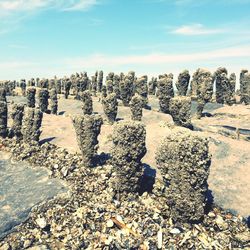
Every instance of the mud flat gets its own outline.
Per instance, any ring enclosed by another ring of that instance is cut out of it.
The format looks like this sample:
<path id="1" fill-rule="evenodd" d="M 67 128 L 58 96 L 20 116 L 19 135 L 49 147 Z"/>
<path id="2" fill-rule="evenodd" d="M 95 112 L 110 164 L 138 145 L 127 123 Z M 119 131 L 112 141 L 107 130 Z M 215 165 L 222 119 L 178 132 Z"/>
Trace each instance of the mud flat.
<path id="1" fill-rule="evenodd" d="M 1 185 L 0 194 L 0 239 L 12 230 L 17 225 L 25 221 L 33 207 L 54 197 L 59 194 L 66 193 L 68 189 L 64 183 L 58 179 L 49 179 L 48 171 L 44 168 L 37 168 L 35 169 L 31 167 L 25 162 L 13 162 L 10 157 L 10 154 L 5 152 L 0 152 L 0 181 Z"/>

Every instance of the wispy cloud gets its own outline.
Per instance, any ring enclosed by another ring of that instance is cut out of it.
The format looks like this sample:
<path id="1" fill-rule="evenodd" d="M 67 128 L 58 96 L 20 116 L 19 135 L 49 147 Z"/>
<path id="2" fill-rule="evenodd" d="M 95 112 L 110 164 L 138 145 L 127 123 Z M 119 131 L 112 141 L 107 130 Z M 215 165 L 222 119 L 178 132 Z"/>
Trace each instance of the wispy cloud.
<path id="1" fill-rule="evenodd" d="M 186 5 L 191 5 L 198 6 L 211 3 L 211 1 L 209 0 L 204 0 L 200 1 L 194 0 L 173 0 L 174 4 L 181 6 Z M 231 5 L 236 4 L 249 4 L 250 2 L 250 0 L 218 0 L 212 3 L 216 5 L 219 4 Z M 157 0 L 155 1 L 162 2 L 168 2 L 168 0 Z"/>
<path id="2" fill-rule="evenodd" d="M 52 77 L 55 75 L 62 76 L 71 74 L 73 72 L 78 72 L 84 70 L 91 72 L 102 68 L 105 72 L 114 71 L 123 71 L 134 69 L 137 73 L 152 75 L 165 72 L 167 70 L 176 74 L 182 69 L 187 68 L 193 70 L 199 67 L 209 68 L 213 70 L 220 66 L 224 66 L 230 69 L 230 71 L 238 72 L 241 67 L 247 68 L 250 67 L 249 63 L 250 55 L 250 45 L 245 46 L 231 47 L 203 52 L 181 54 L 181 53 L 172 54 L 162 53 L 152 53 L 140 55 L 129 55 L 119 56 L 107 54 L 97 54 L 81 57 L 58 58 L 50 61 L 20 61 L 7 61 L 0 63 L 1 72 L 0 77 L 2 79 L 7 79 L 11 76 L 13 76 L 12 72 L 15 71 L 15 77 L 23 77 L 27 78 L 39 76 L 40 77 Z"/>
<path id="3" fill-rule="evenodd" d="M 181 54 L 174 54 L 154 53 L 142 55 L 135 55 L 117 56 L 98 54 L 85 58 L 70 58 L 64 61 L 65 63 L 72 67 L 76 67 L 76 66 L 92 68 L 101 67 L 104 65 L 114 66 L 121 65 L 153 65 L 166 64 L 177 63 L 196 62 L 200 62 L 210 60 L 215 60 L 224 58 L 239 58 L 250 57 L 250 46 L 233 47 L 230 47 L 223 49 L 209 51 L 205 52 Z"/>
<path id="4" fill-rule="evenodd" d="M 197 35 L 209 35 L 214 34 L 223 33 L 227 30 L 220 29 L 216 29 L 208 28 L 205 27 L 201 24 L 193 24 L 191 25 L 184 25 L 173 30 L 170 32 L 172 33 L 180 35 L 194 36 Z"/>
<path id="5" fill-rule="evenodd" d="M 95 0 L 82 0 L 78 1 L 75 1 L 75 3 L 63 9 L 65 11 L 72 11 L 87 10 L 94 6 L 95 5 L 97 5 L 97 1 Z"/>
<path id="6" fill-rule="evenodd" d="M 0 35 L 7 33 L 16 29 L 22 21 L 28 18 L 34 14 L 40 11 L 45 11 L 49 9 L 53 9 L 59 11 L 71 12 L 75 11 L 87 11 L 91 8 L 100 3 L 101 0 L 0 0 L 0 16 L 1 20 L 0 25 Z"/>
<path id="7" fill-rule="evenodd" d="M 0 3 L 0 15 L 2 16 L 6 16 L 17 13 L 29 11 L 33 11 L 50 8 L 53 8 L 66 11 L 85 11 L 98 4 L 97 0 L 1 0 Z"/>

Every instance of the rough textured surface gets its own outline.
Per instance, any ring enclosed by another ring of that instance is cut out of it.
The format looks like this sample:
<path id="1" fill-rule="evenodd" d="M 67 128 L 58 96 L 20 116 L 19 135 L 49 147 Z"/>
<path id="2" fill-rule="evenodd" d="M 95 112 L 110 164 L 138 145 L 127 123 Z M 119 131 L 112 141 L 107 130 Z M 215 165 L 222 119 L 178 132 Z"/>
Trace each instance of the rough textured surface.
<path id="1" fill-rule="evenodd" d="M 118 75 L 114 75 L 113 84 L 113 92 L 115 93 L 116 97 L 116 98 L 120 98 L 120 76 Z"/>
<path id="2" fill-rule="evenodd" d="M 30 108 L 26 107 L 24 111 L 24 115 L 23 120 L 22 127 L 21 131 L 23 136 L 24 141 L 28 142 L 33 141 L 39 141 L 40 136 L 41 132 L 40 128 L 41 128 L 42 121 L 43 117 L 43 113 L 38 109 L 34 108 Z"/>
<path id="3" fill-rule="evenodd" d="M 159 101 L 159 103 L 160 111 L 164 113 L 169 114 L 169 107 L 170 99 L 175 96 L 174 95 L 173 85 L 173 81 L 172 77 L 168 76 L 163 76 L 165 77 L 160 78 L 158 82 L 157 88 L 158 88 L 157 94 Z"/>
<path id="4" fill-rule="evenodd" d="M 107 94 L 109 94 L 113 93 L 113 81 L 111 80 L 107 80 L 106 82 L 106 86 Z"/>
<path id="5" fill-rule="evenodd" d="M 2 102 L 6 102 L 6 92 L 5 88 L 1 87 L 0 90 L 0 101 Z"/>
<path id="6" fill-rule="evenodd" d="M 22 96 L 26 96 L 26 83 L 25 79 L 22 79 L 20 83 L 20 85 L 22 92 Z"/>
<path id="7" fill-rule="evenodd" d="M 7 135 L 7 129 L 8 115 L 8 111 L 7 102 L 3 101 L 0 101 L 0 137 L 6 137 Z"/>
<path id="8" fill-rule="evenodd" d="M 191 99 L 190 97 L 178 96 L 179 97 L 175 97 L 170 100 L 169 110 L 174 122 L 177 126 L 180 126 L 192 129 L 193 127 L 191 123 Z"/>
<path id="9" fill-rule="evenodd" d="M 12 108 L 11 116 L 12 120 L 12 124 L 11 128 L 9 132 L 9 136 L 11 137 L 15 137 L 18 140 L 22 139 L 22 132 L 21 134 L 22 122 L 23 118 L 24 106 L 23 104 L 14 104 Z"/>
<path id="10" fill-rule="evenodd" d="M 146 107 L 148 103 L 148 91 L 147 80 L 147 76 L 143 76 L 141 77 L 135 81 L 134 88 L 134 92 L 141 96 L 143 103 L 143 107 Z"/>
<path id="11" fill-rule="evenodd" d="M 56 77 L 55 82 L 55 87 L 57 94 L 61 94 L 62 92 L 62 86 L 61 79 L 57 79 Z"/>
<path id="12" fill-rule="evenodd" d="M 166 202 L 170 210 L 170 215 L 174 221 L 189 222 L 199 221 L 204 218 L 205 195 L 208 190 L 207 180 L 208 178 L 211 158 L 208 152 L 208 141 L 186 131 L 180 131 L 169 135 L 164 139 L 156 154 L 157 165 L 161 172 L 165 183 Z"/>
<path id="13" fill-rule="evenodd" d="M 240 97 L 240 102 L 245 104 L 248 105 L 250 104 L 250 73 L 248 73 L 248 70 L 243 70 L 241 71 L 240 80 L 240 93 L 241 99 Z"/>
<path id="14" fill-rule="evenodd" d="M 235 73 L 232 73 L 229 78 L 229 84 L 227 92 L 226 101 L 225 99 L 226 103 L 226 104 L 231 105 L 236 104 L 236 98 L 235 94 L 236 86 L 236 77 Z"/>
<path id="15" fill-rule="evenodd" d="M 225 99 L 227 94 L 227 91 L 229 87 L 229 80 L 227 76 L 228 72 L 226 68 L 222 67 L 219 67 L 214 74 L 214 76 L 216 83 L 216 102 L 221 104 L 225 103 Z"/>
<path id="16" fill-rule="evenodd" d="M 139 191 L 141 178 L 142 178 L 142 167 L 141 160 L 146 153 L 146 146 L 145 142 L 146 136 L 146 132 L 145 128 L 143 124 L 138 122 L 123 122 L 115 125 L 114 131 L 112 136 L 113 146 L 111 154 L 112 154 L 112 163 L 114 167 L 114 170 L 116 173 L 114 184 L 115 195 L 119 195 L 119 193 L 135 193 L 135 194 Z"/>
<path id="17" fill-rule="evenodd" d="M 202 113 L 206 103 L 210 101 L 211 101 L 213 93 L 213 78 L 211 72 L 208 71 L 204 69 L 198 69 L 196 73 L 196 85 L 197 103 L 198 103 L 196 116 L 199 120 L 202 116 Z"/>
<path id="18" fill-rule="evenodd" d="M 98 115 L 82 115 L 80 116 L 76 116 L 72 119 L 76 134 L 77 138 L 78 145 L 80 148 L 82 154 L 84 165 L 88 167 L 94 166 L 96 164 L 96 160 L 95 157 L 97 153 L 98 146 L 98 142 L 97 138 L 100 133 L 101 127 L 101 126 L 103 122 L 102 118 Z"/>
<path id="19" fill-rule="evenodd" d="M 55 88 L 52 88 L 50 91 L 49 96 L 50 94 L 50 100 L 51 114 L 55 114 L 56 116 L 58 109 L 58 104 L 57 93 Z"/>
<path id="20" fill-rule="evenodd" d="M 8 245 L 15 249 L 24 249 L 24 246 L 45 246 L 49 249 L 77 249 L 81 248 L 98 249 L 112 248 L 117 249 L 157 249 L 158 236 L 162 235 L 162 244 L 168 248 L 177 249 L 207 249 L 212 248 L 227 249 L 229 245 L 234 249 L 246 249 L 250 247 L 247 238 L 249 231 L 241 216 L 234 216 L 230 212 L 215 206 L 211 210 L 202 223 L 194 225 L 186 224 L 174 224 L 171 218 L 163 216 L 162 212 L 167 206 L 165 201 L 162 206 L 157 195 L 149 193 L 135 199 L 127 194 L 126 199 L 118 201 L 112 198 L 113 186 L 109 184 L 113 166 L 108 165 L 91 169 L 82 168 L 81 161 L 77 162 L 80 157 L 75 154 L 77 144 L 73 126 L 69 115 L 74 114 L 81 114 L 81 103 L 76 100 L 59 99 L 59 111 L 65 111 L 64 115 L 54 116 L 44 114 L 42 139 L 54 138 L 51 144 L 46 143 L 39 147 L 30 148 L 26 145 L 14 145 L 13 140 L 9 144 L 9 150 L 17 155 L 20 159 L 24 159 L 38 166 L 46 166 L 53 174 L 65 179 L 72 190 L 69 198 L 57 199 L 47 202 L 32 212 L 29 219 L 1 242 L 0 246 Z M 216 124 L 221 125 L 221 129 L 225 125 L 249 129 L 249 110 L 247 106 L 239 105 L 229 107 L 210 102 L 203 111 L 211 113 L 213 117 L 205 117 L 200 120 L 193 120 L 194 125 L 202 129 L 199 135 L 211 138 L 210 143 L 210 148 L 213 155 L 209 187 L 213 192 L 216 203 L 227 209 L 234 209 L 242 215 L 249 215 L 249 153 L 249 142 L 244 140 L 242 134 L 238 140 L 216 133 L 215 127 L 207 132 L 208 126 Z M 156 111 L 158 107 L 158 100 L 153 97 L 148 97 L 153 110 L 144 110 L 143 120 L 146 125 L 147 132 L 146 137 L 147 153 L 142 161 L 157 170 L 156 184 L 161 188 L 162 184 L 161 177 L 154 161 L 155 151 L 161 137 L 168 132 L 168 123 L 173 124 L 170 116 Z M 109 135 L 112 131 L 112 125 L 103 125 L 99 139 L 100 152 L 110 152 L 109 147 L 112 143 L 109 139 Z M 110 227 L 112 217 L 120 220 L 136 234 L 130 233 L 114 224 Z M 120 106 L 118 116 L 130 120 L 130 111 L 128 107 Z M 94 97 L 94 111 L 103 114 L 102 104 Z M 7 96 L 8 100 L 21 101 L 26 102 L 25 98 Z M 45 230 L 40 227 L 45 220 L 48 226 Z M 55 150 L 55 144 L 64 147 Z M 194 112 L 196 103 L 192 102 Z M 4 143 L 0 139 L 0 144 Z"/>
<path id="21" fill-rule="evenodd" d="M 103 84 L 103 71 L 99 71 L 97 83 L 97 88 L 98 92 L 101 92 Z"/>
<path id="22" fill-rule="evenodd" d="M 134 96 L 133 96 L 130 102 L 131 118 L 133 120 L 137 121 L 141 121 L 143 113 L 143 106 L 144 104 L 142 99 L 141 96 L 137 95 L 136 95 Z"/>
<path id="23" fill-rule="evenodd" d="M 35 108 L 36 100 L 35 101 L 36 89 L 34 88 L 28 88 L 27 91 L 27 106 L 31 108 Z"/>
<path id="24" fill-rule="evenodd" d="M 152 78 L 149 82 L 148 85 L 148 94 L 151 95 L 155 95 L 156 93 L 157 82 L 157 78 L 153 77 Z"/>
<path id="25" fill-rule="evenodd" d="M 41 111 L 45 113 L 48 111 L 48 105 L 49 93 L 47 89 L 40 89 L 38 92 L 38 104 Z"/>
<path id="26" fill-rule="evenodd" d="M 118 103 L 117 98 L 115 93 L 112 93 L 108 95 L 107 96 L 106 98 L 102 98 L 102 103 L 104 112 L 108 120 L 112 125 L 116 120 L 118 109 Z"/>
<path id="27" fill-rule="evenodd" d="M 178 91 L 178 95 L 182 96 L 186 96 L 189 84 L 190 79 L 190 75 L 188 70 L 185 70 L 179 74 L 178 79 L 176 83 L 176 86 Z"/>
<path id="28" fill-rule="evenodd" d="M 65 99 L 69 99 L 68 98 L 70 92 L 70 89 L 72 84 L 71 80 L 69 78 L 65 78 L 67 79 L 64 79 L 64 88 L 65 92 L 64 90 Z"/>
<path id="29" fill-rule="evenodd" d="M 120 93 L 121 99 L 123 103 L 124 106 L 129 106 L 129 102 L 130 102 L 133 95 L 133 87 L 134 75 L 131 73 L 125 77 L 125 79 L 120 82 Z"/>
<path id="30" fill-rule="evenodd" d="M 82 102 L 82 106 L 83 114 L 86 114 L 91 115 L 93 112 L 93 103 L 90 91 L 85 91 L 81 93 L 80 97 Z"/>

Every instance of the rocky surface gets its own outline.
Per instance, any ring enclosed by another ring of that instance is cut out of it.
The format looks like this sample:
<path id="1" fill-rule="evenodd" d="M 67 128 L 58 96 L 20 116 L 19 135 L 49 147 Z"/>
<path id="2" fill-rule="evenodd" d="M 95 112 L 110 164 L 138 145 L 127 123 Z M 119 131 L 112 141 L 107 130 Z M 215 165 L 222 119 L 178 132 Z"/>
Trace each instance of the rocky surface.
<path id="1" fill-rule="evenodd" d="M 227 209 L 234 211 L 246 217 L 250 215 L 249 206 L 249 141 L 247 140 L 249 127 L 249 108 L 241 105 L 234 105 L 230 108 L 208 102 L 204 110 L 205 116 L 200 121 L 192 117 L 192 123 L 200 136 L 209 138 L 209 149 L 213 156 L 208 183 L 216 204 L 212 208 L 208 209 L 203 222 L 197 225 L 181 224 L 174 224 L 172 218 L 163 216 L 162 210 L 169 208 L 165 205 L 163 209 L 154 191 L 163 188 L 162 178 L 156 166 L 155 159 L 155 152 L 160 140 L 169 130 L 173 123 L 171 116 L 158 112 L 158 100 L 154 97 L 149 97 L 149 104 L 153 110 L 145 110 L 142 118 L 146 131 L 146 144 L 147 152 L 142 160 L 145 172 L 156 173 L 155 185 L 152 192 L 145 193 L 137 198 L 129 195 L 123 201 L 112 198 L 113 188 L 109 180 L 113 178 L 113 166 L 107 165 L 91 169 L 85 168 L 80 155 L 75 153 L 77 144 L 73 126 L 69 116 L 73 114 L 82 114 L 80 101 L 59 99 L 59 116 L 44 115 L 42 127 L 41 143 L 51 141 L 40 146 L 36 144 L 24 145 L 11 141 L 5 142 L 5 150 L 9 148 L 18 160 L 25 160 L 38 167 L 47 167 L 51 176 L 57 176 L 66 180 L 71 192 L 71 197 L 60 197 L 45 203 L 32 212 L 29 219 L 23 224 L 16 228 L 17 232 L 11 234 L 0 243 L 0 249 L 8 249 L 11 245 L 14 250 L 38 246 L 42 249 L 126 249 L 155 249 L 159 248 L 182 249 L 249 249 L 249 231 L 241 216 L 234 216 Z M 105 124 L 101 129 L 99 140 L 99 154 L 103 152 L 107 153 L 111 152 L 111 135 L 113 130 L 111 125 Z M 118 119 L 130 120 L 129 107 L 118 106 Z M 97 97 L 93 97 L 93 110 L 103 115 L 102 106 Z M 19 97 L 9 98 L 7 99 L 17 101 Z M 194 108 L 196 104 L 192 102 L 192 116 Z M 223 210 L 216 205 L 223 206 Z"/>
<path id="2" fill-rule="evenodd" d="M 39 167 L 44 166 L 48 167 L 52 173 L 66 180 L 70 189 L 70 196 L 57 197 L 34 208 L 31 213 L 29 219 L 15 229 L 15 231 L 3 239 L 0 244 L 0 249 L 24 249 L 36 246 L 39 249 L 140 249 L 162 249 L 166 248 L 177 249 L 240 249 L 249 247 L 249 231 L 241 216 L 235 217 L 231 213 L 224 211 L 217 207 L 212 207 L 201 224 L 174 224 L 172 218 L 163 216 L 161 212 L 163 208 L 158 201 L 159 198 L 152 193 L 144 193 L 140 198 L 128 195 L 126 199 L 120 200 L 112 198 L 113 188 L 109 181 L 112 176 L 112 166 L 108 165 L 92 169 L 76 167 L 81 165 L 79 157 L 75 155 L 69 154 L 50 144 L 44 144 L 41 148 L 35 145 L 31 148 L 25 147 L 12 141 L 6 140 L 1 142 L 5 150 L 10 150 L 19 159 L 25 156 L 27 161 L 34 164 L 39 163 Z M 67 175 L 61 175 L 61 165 L 69 167 L 73 159 L 78 160 L 74 168 L 68 168 Z M 163 186 L 161 179 L 157 179 L 154 186 L 157 190 Z M 61 152 L 66 157 L 52 157 Z M 37 151 L 31 155 L 26 153 Z M 54 166 L 54 162 L 58 162 L 58 166 Z"/>

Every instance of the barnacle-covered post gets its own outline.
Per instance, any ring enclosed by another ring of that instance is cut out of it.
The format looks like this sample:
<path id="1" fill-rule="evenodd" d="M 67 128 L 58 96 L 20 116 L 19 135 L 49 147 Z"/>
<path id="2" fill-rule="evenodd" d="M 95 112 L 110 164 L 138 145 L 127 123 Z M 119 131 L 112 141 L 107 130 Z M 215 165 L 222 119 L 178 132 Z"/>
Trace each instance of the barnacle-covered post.
<path id="1" fill-rule="evenodd" d="M 178 96 L 173 98 L 170 100 L 169 110 L 175 124 L 175 125 L 185 127 L 191 129 L 193 129 L 193 127 L 191 123 L 191 98 L 189 97 L 182 96 Z"/>
<path id="2" fill-rule="evenodd" d="M 229 85 L 229 81 L 227 77 L 228 72 L 226 68 L 222 67 L 219 67 L 214 74 L 214 76 L 216 84 L 216 102 L 219 103 L 224 104 L 225 102 L 225 97 L 227 86 Z"/>
<path id="3" fill-rule="evenodd" d="M 111 80 L 107 80 L 106 83 L 107 94 L 109 94 L 113 93 L 113 81 Z"/>
<path id="4" fill-rule="evenodd" d="M 103 85 L 102 88 L 102 98 L 108 97 L 107 96 L 107 90 L 106 85 Z"/>
<path id="5" fill-rule="evenodd" d="M 1 87 L 0 90 L 0 101 L 5 102 L 7 102 L 6 95 L 6 89 L 3 87 Z"/>
<path id="6" fill-rule="evenodd" d="M 22 125 L 21 132 L 23 136 L 23 140 L 28 143 L 31 141 L 36 141 L 38 142 L 40 137 L 41 131 L 40 129 L 41 127 L 43 116 L 43 112 L 40 110 L 36 108 L 30 108 L 28 107 L 24 109 L 24 115 Z"/>
<path id="7" fill-rule="evenodd" d="M 147 76 L 145 76 L 147 75 L 143 76 L 139 78 L 135 81 L 134 88 L 134 92 L 140 95 L 142 99 L 143 103 L 143 107 L 146 107 L 148 103 L 148 91 L 147 80 Z"/>
<path id="8" fill-rule="evenodd" d="M 135 195 L 139 191 L 141 178 L 143 173 L 141 160 L 146 153 L 146 146 L 145 142 L 146 138 L 146 132 L 145 127 L 142 123 L 133 121 L 134 122 L 126 122 L 118 123 L 115 125 L 113 134 L 112 138 L 113 142 L 112 155 L 112 164 L 114 168 L 114 172 L 116 173 L 113 188 L 115 192 L 114 196 L 117 198 L 119 197 L 121 198 L 120 194 L 125 193 L 129 193 Z"/>
<path id="9" fill-rule="evenodd" d="M 184 222 L 182 223 L 191 222 L 198 222 L 202 220 L 204 216 L 204 209 L 206 201 L 206 194 L 208 190 L 207 180 L 209 175 L 209 169 L 211 162 L 211 156 L 209 155 L 208 144 L 208 140 L 199 137 L 194 132 L 184 131 L 177 131 L 166 136 L 157 150 L 156 157 L 157 166 L 160 171 L 164 181 L 166 190 L 164 194 L 166 195 L 166 204 L 169 208 L 171 218 L 176 222 Z"/>
<path id="10" fill-rule="evenodd" d="M 82 92 L 80 95 L 80 97 L 82 102 L 82 106 L 83 114 L 86 114 L 91 115 L 93 112 L 93 102 L 90 91 L 87 90 L 87 91 Z"/>
<path id="11" fill-rule="evenodd" d="M 70 79 L 68 78 L 67 77 L 64 81 L 64 90 L 65 94 L 64 92 L 65 96 L 65 100 L 66 98 L 67 100 L 70 93 L 70 90 L 72 83 Z"/>
<path id="12" fill-rule="evenodd" d="M 103 71 L 99 71 L 97 83 L 97 88 L 98 92 L 101 92 L 103 84 Z"/>
<path id="13" fill-rule="evenodd" d="M 35 79 L 33 78 L 31 78 L 30 82 L 30 86 L 34 87 L 36 83 L 35 84 Z"/>
<path id="14" fill-rule="evenodd" d="M 37 88 L 31 87 L 27 89 L 27 106 L 33 108 L 35 107 L 36 99 L 35 101 L 36 89 Z"/>
<path id="15" fill-rule="evenodd" d="M 163 113 L 169 114 L 169 109 L 170 99 L 174 97 L 173 83 L 173 79 L 171 75 L 165 75 L 159 79 L 157 86 L 158 89 L 157 94 L 159 101 L 159 102 L 160 111 Z"/>
<path id="16" fill-rule="evenodd" d="M 25 79 L 21 79 L 20 85 L 22 93 L 22 96 L 26 96 L 26 80 Z"/>
<path id="17" fill-rule="evenodd" d="M 178 95 L 181 96 L 186 96 L 187 94 L 187 92 L 189 84 L 190 79 L 190 75 L 188 70 L 185 70 L 179 74 L 177 82 L 176 81 L 176 86 L 178 91 Z"/>
<path id="18" fill-rule="evenodd" d="M 157 82 L 157 78 L 153 77 L 152 78 L 149 82 L 148 85 L 148 94 L 151 95 L 155 95 L 156 93 Z"/>
<path id="19" fill-rule="evenodd" d="M 102 98 L 102 103 L 104 112 L 109 122 L 109 123 L 113 124 L 116 120 L 118 109 L 118 103 L 115 92 L 110 94 L 106 96 L 108 97 L 104 98 Z"/>
<path id="20" fill-rule="evenodd" d="M 103 123 L 103 121 L 100 115 L 79 115 L 72 118 L 72 121 L 75 129 L 78 145 L 81 151 L 83 162 L 83 164 L 87 167 L 91 167 L 96 165 L 96 157 L 98 146 L 98 135 L 100 134 L 101 126 Z"/>
<path id="21" fill-rule="evenodd" d="M 48 110 L 48 105 L 49 93 L 47 89 L 40 89 L 38 95 L 38 103 L 39 107 L 42 112 L 47 112 Z"/>
<path id="22" fill-rule="evenodd" d="M 53 114 L 57 115 L 58 108 L 58 104 L 57 93 L 55 88 L 52 88 L 50 91 L 50 102 L 51 110 L 51 114 Z"/>
<path id="23" fill-rule="evenodd" d="M 14 137 L 18 140 L 21 140 L 23 138 L 21 130 L 22 129 L 22 125 L 24 109 L 24 105 L 22 104 L 14 104 L 12 108 L 11 117 L 13 121 L 12 124 L 11 128 L 9 133 L 10 137 Z"/>
<path id="24" fill-rule="evenodd" d="M 198 69 L 197 72 L 197 84 L 196 88 L 197 100 L 198 107 L 197 105 L 197 111 L 196 115 L 199 120 L 202 116 L 202 114 L 205 104 L 210 101 L 211 101 L 213 93 L 213 78 L 211 72 L 207 71 L 209 70 L 202 69 Z"/>
<path id="25" fill-rule="evenodd" d="M 114 75 L 113 82 L 113 92 L 115 93 L 116 97 L 116 98 L 120 98 L 120 76 L 118 75 Z"/>
<path id="26" fill-rule="evenodd" d="M 55 78 L 55 86 L 57 94 L 61 94 L 62 88 L 61 79 L 59 79 Z"/>
<path id="27" fill-rule="evenodd" d="M 143 108 L 144 104 L 143 100 L 141 96 L 137 94 L 135 94 L 132 98 L 130 102 L 131 118 L 133 120 L 137 121 L 141 121 L 143 113 Z"/>
<path id="28" fill-rule="evenodd" d="M 6 137 L 8 133 L 7 128 L 8 115 L 8 111 L 7 102 L 5 101 L 0 101 L 0 137 L 6 138 L 4 137 Z"/>
<path id="29" fill-rule="evenodd" d="M 250 73 L 247 72 L 249 71 L 244 69 L 241 71 L 240 78 L 240 103 L 244 103 L 245 105 L 249 105 L 250 103 Z"/>
<path id="30" fill-rule="evenodd" d="M 48 89 L 51 90 L 53 88 L 55 88 L 55 79 L 50 79 L 48 83 Z"/>
<path id="31" fill-rule="evenodd" d="M 236 102 L 235 92 L 236 84 L 236 77 L 235 73 L 232 73 L 229 78 L 229 84 L 228 86 L 226 98 L 225 97 L 226 104 L 231 105 L 235 104 Z"/>
<path id="32" fill-rule="evenodd" d="M 193 73 L 192 78 L 190 85 L 190 89 L 188 95 L 192 97 L 196 97 L 197 95 L 197 88 L 198 82 L 197 84 L 198 78 L 199 69 L 198 69 Z"/>
<path id="33" fill-rule="evenodd" d="M 92 78 L 92 92 L 93 96 L 96 96 L 97 88 L 97 80 L 98 72 L 95 72 L 97 73 L 93 76 L 92 76 L 91 80 Z"/>
<path id="34" fill-rule="evenodd" d="M 130 102 L 133 95 L 133 87 L 134 75 L 131 73 L 124 77 L 126 78 L 120 82 L 120 96 L 124 106 L 129 106 L 129 102 Z"/>

